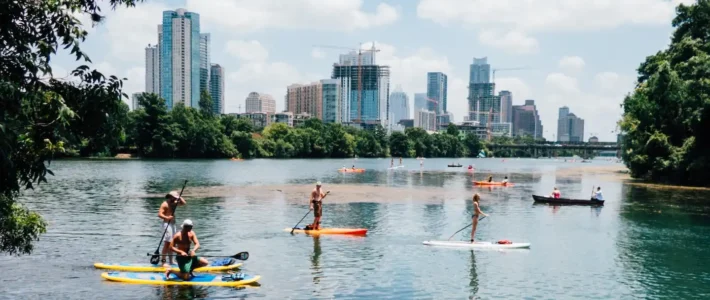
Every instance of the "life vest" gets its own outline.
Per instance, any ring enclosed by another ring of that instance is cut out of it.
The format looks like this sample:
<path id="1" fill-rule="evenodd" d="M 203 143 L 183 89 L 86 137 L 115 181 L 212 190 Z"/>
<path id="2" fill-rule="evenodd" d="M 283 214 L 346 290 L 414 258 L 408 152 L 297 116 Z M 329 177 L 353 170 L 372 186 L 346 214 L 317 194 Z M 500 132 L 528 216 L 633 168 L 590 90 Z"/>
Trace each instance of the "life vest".
<path id="1" fill-rule="evenodd" d="M 499 244 L 512 244 L 512 241 L 508 240 L 500 240 L 496 243 Z"/>

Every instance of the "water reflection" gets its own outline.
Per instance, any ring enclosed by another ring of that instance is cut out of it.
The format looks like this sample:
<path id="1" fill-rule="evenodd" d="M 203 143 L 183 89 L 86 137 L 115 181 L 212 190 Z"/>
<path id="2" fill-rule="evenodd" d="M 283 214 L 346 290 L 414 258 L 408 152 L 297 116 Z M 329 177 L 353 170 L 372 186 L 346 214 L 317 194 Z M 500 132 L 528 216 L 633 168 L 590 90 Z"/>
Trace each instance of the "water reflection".
<path id="1" fill-rule="evenodd" d="M 168 300 L 179 299 L 204 299 L 209 297 L 209 287 L 193 286 L 157 286 L 155 289 L 156 296 L 158 296 L 158 299 Z"/>
<path id="2" fill-rule="evenodd" d="M 320 281 L 321 275 L 322 277 L 322 272 L 320 268 L 320 261 L 321 249 L 320 236 L 312 236 L 313 244 L 313 252 L 311 256 L 311 266 L 313 279 L 313 283 L 317 285 Z"/>
<path id="3" fill-rule="evenodd" d="M 475 299 L 477 294 L 478 294 L 479 288 L 479 283 L 478 274 L 476 268 L 476 261 L 475 254 L 473 250 L 471 250 L 470 253 L 470 257 L 469 274 L 470 278 L 469 283 L 470 293 L 470 297 L 471 299 Z"/>

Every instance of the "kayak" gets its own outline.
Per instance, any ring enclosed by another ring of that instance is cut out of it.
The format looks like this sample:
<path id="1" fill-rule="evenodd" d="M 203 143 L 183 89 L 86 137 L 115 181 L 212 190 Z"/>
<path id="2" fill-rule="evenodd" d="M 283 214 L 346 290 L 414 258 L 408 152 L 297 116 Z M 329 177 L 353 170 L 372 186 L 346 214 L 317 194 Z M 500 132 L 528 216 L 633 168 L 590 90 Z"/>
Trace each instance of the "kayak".
<path id="1" fill-rule="evenodd" d="M 475 242 L 473 243 L 465 241 L 424 241 L 423 244 L 425 245 L 447 247 L 469 248 L 474 249 L 509 249 L 530 248 L 531 244 L 529 243 L 519 243 L 501 244 L 497 242 Z"/>
<path id="2" fill-rule="evenodd" d="M 489 186 L 513 186 L 513 184 L 509 182 L 497 182 L 479 181 L 473 181 L 474 185 Z"/>
<path id="3" fill-rule="evenodd" d="M 94 267 L 98 269 L 104 269 L 120 271 L 139 272 L 164 272 L 165 270 L 162 265 L 145 264 L 135 263 L 95 263 Z M 242 263 L 237 263 L 236 259 L 230 258 L 221 259 L 210 261 L 210 265 L 195 269 L 194 272 L 216 272 L 227 271 L 237 269 L 242 266 Z M 177 269 L 178 265 L 172 265 L 171 268 Z"/>
<path id="4" fill-rule="evenodd" d="M 346 168 L 342 168 L 337 170 L 340 172 L 347 173 L 361 173 L 365 172 L 365 169 L 358 169 Z"/>
<path id="5" fill-rule="evenodd" d="M 595 200 L 575 199 L 559 198 L 555 198 L 533 195 L 534 202 L 537 203 L 561 204 L 582 205 L 597 205 L 604 206 L 604 200 Z"/>
<path id="6" fill-rule="evenodd" d="M 117 272 L 113 271 L 101 273 L 101 277 L 110 281 L 135 284 L 170 285 L 190 285 L 213 286 L 238 286 L 245 285 L 257 282 L 262 277 L 258 275 L 236 274 L 221 274 L 199 273 L 195 273 L 193 278 L 188 281 L 178 278 L 175 274 L 171 274 L 169 279 L 166 279 L 163 273 L 148 273 L 126 272 Z"/>
<path id="7" fill-rule="evenodd" d="M 322 228 L 319 230 L 306 230 L 302 228 L 297 228 L 292 232 L 297 233 L 303 233 L 312 235 L 327 234 L 337 234 L 358 235 L 366 235 L 368 230 L 363 228 Z M 291 232 L 292 228 L 285 228 L 284 231 Z"/>

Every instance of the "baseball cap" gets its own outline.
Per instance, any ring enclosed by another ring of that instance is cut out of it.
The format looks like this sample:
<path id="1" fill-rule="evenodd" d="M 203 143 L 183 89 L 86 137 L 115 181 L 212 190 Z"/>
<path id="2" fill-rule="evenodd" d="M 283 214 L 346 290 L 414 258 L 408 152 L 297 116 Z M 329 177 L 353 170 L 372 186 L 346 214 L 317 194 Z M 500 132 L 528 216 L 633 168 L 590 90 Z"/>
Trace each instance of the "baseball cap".
<path id="1" fill-rule="evenodd" d="M 316 186 L 321 186 L 322 185 L 320 181 L 317 181 L 316 184 Z"/>
<path id="2" fill-rule="evenodd" d="M 182 224 L 183 227 L 186 226 L 192 227 L 193 226 L 193 222 L 189 219 L 186 219 Z"/>

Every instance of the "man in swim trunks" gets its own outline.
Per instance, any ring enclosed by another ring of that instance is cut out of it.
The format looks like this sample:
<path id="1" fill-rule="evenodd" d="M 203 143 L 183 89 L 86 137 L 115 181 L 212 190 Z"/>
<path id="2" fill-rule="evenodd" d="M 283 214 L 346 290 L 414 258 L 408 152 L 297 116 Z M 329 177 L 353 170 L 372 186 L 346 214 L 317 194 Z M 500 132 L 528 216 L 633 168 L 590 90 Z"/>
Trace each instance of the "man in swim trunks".
<path id="1" fill-rule="evenodd" d="M 181 197 L 177 191 L 172 191 L 165 196 L 166 200 L 161 205 L 159 209 L 158 217 L 163 220 L 161 229 L 164 233 L 162 254 L 164 255 L 162 261 L 164 267 L 166 268 L 173 264 L 173 256 L 170 250 L 170 243 L 173 237 L 177 232 L 174 219 L 174 214 L 175 208 L 186 204 L 185 199 Z M 166 263 L 166 255 L 168 259 Z"/>
<path id="2" fill-rule="evenodd" d="M 195 255 L 195 252 L 200 248 L 200 244 L 196 234 L 192 231 L 193 225 L 192 220 L 187 219 L 183 222 L 181 231 L 173 236 L 169 245 L 171 250 L 179 255 L 176 258 L 178 264 L 179 270 L 178 272 L 167 267 L 165 274 L 165 278 L 168 279 L 170 274 L 174 274 L 186 281 L 191 279 L 191 274 L 194 269 L 208 265 L 208 261 Z M 190 250 L 191 243 L 194 243 L 194 249 Z"/>
<path id="3" fill-rule="evenodd" d="M 314 223 L 310 226 L 311 230 L 320 230 L 320 222 L 322 214 L 322 200 L 325 196 L 321 188 L 321 183 L 319 180 L 316 184 L 316 188 L 311 192 L 310 203 L 310 209 L 314 211 Z"/>

